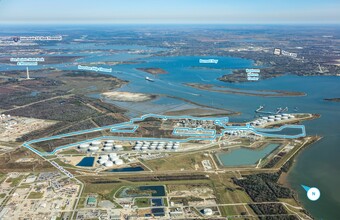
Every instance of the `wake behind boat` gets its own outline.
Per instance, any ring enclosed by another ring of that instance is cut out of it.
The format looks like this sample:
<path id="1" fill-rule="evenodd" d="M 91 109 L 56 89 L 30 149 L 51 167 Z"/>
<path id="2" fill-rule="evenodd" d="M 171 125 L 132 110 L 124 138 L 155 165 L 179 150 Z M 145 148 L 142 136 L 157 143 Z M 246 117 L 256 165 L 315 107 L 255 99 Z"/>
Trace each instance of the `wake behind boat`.
<path id="1" fill-rule="evenodd" d="M 153 79 L 149 77 L 145 77 L 145 80 L 152 82 L 154 82 L 154 79 Z"/>

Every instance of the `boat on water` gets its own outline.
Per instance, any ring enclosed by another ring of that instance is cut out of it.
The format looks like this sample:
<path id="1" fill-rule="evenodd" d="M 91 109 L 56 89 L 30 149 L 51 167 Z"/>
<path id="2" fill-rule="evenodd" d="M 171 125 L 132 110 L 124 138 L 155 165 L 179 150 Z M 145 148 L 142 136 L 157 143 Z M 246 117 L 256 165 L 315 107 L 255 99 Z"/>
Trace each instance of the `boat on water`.
<path id="1" fill-rule="evenodd" d="M 145 77 L 145 80 L 152 82 L 154 82 L 154 79 L 153 79 L 149 77 Z"/>

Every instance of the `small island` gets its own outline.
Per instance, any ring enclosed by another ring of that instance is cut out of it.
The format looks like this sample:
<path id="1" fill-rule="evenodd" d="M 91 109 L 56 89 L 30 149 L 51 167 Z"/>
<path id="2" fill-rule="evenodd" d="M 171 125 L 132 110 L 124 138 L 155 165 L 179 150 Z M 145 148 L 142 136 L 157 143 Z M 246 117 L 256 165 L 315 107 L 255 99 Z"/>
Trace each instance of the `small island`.
<path id="1" fill-rule="evenodd" d="M 326 101 L 335 102 L 340 102 L 340 98 L 325 98 L 324 100 Z"/>
<path id="2" fill-rule="evenodd" d="M 167 74 L 168 72 L 163 69 L 159 68 L 135 68 L 138 70 L 149 73 L 154 75 L 161 74 Z"/>

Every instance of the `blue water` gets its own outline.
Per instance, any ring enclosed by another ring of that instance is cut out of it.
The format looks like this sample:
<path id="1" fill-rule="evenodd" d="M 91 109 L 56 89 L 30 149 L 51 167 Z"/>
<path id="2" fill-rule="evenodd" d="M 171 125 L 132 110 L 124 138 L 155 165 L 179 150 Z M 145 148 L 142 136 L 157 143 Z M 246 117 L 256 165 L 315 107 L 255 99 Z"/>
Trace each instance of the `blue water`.
<path id="1" fill-rule="evenodd" d="M 88 167 L 92 167 L 94 162 L 94 159 L 96 158 L 92 157 L 85 157 L 75 166 Z"/>
<path id="2" fill-rule="evenodd" d="M 164 204 L 163 203 L 163 199 L 161 198 L 152 198 L 151 201 L 152 206 L 156 207 L 159 206 L 163 206 Z"/>
<path id="3" fill-rule="evenodd" d="M 106 171 L 108 172 L 135 172 L 144 171 L 144 168 L 139 166 L 135 167 L 128 167 L 116 169 L 112 169 Z"/>
<path id="4" fill-rule="evenodd" d="M 165 216 L 165 210 L 162 208 L 152 208 L 151 211 L 154 216 Z"/>
<path id="5" fill-rule="evenodd" d="M 231 151 L 231 152 L 217 154 L 218 157 L 221 163 L 225 166 L 237 166 L 254 165 L 261 159 L 265 157 L 269 154 L 279 146 L 279 144 L 269 144 L 262 149 L 254 150 L 244 148 L 240 148 L 232 150 Z"/>

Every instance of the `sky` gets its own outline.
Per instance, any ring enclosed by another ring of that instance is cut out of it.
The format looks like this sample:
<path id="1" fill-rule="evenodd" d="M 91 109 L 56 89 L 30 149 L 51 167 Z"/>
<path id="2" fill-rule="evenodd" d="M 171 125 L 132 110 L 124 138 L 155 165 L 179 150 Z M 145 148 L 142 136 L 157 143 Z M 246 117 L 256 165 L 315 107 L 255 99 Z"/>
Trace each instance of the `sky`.
<path id="1" fill-rule="evenodd" d="M 18 23 L 22 24 L 29 23 L 64 24 L 94 24 L 98 23 L 102 24 L 149 23 L 159 24 L 166 23 L 176 24 L 178 23 L 189 24 L 193 23 L 202 24 L 306 24 L 340 24 L 340 0 L 0 0 L 0 23 Z"/>

